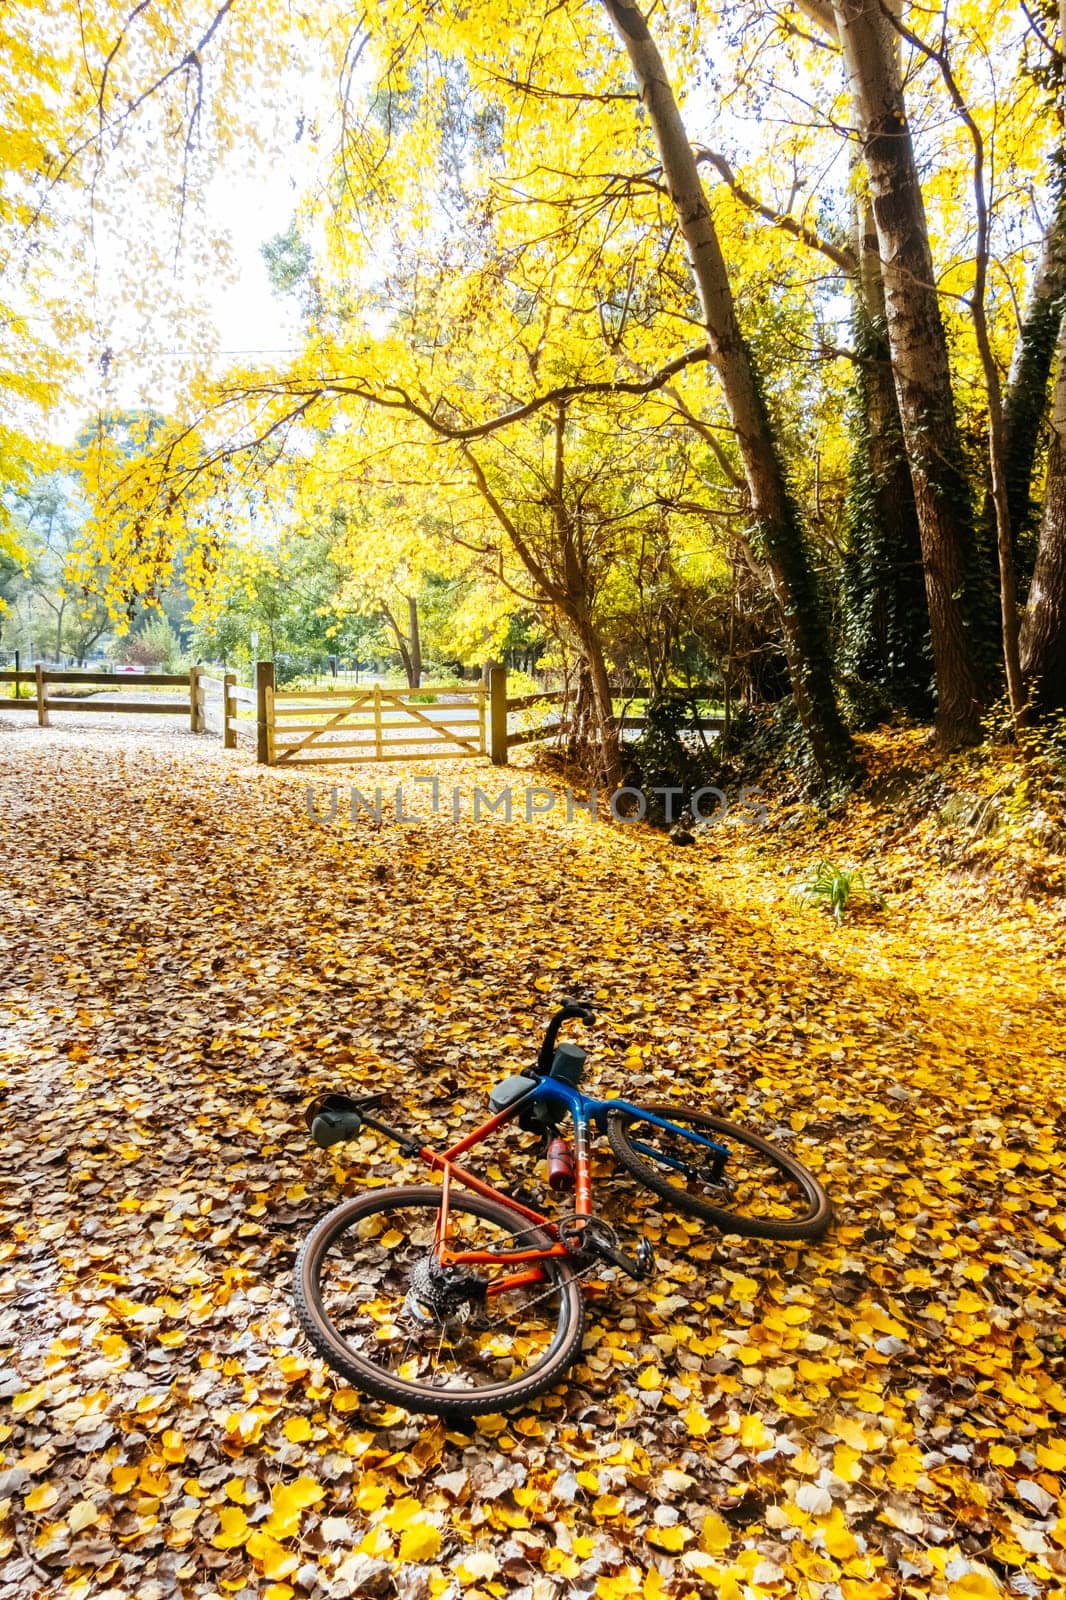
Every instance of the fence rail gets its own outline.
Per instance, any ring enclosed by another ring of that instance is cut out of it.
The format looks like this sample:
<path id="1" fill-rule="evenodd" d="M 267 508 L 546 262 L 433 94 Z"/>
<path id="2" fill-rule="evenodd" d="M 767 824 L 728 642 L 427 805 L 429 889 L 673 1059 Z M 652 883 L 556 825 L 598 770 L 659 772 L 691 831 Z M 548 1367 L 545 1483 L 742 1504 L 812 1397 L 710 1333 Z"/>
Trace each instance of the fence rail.
<path id="1" fill-rule="evenodd" d="M 70 711 L 187 716 L 192 733 L 207 732 L 208 713 L 219 714 L 225 749 L 237 748 L 239 725 L 254 722 L 257 761 L 282 766 L 489 756 L 494 765 L 507 765 L 511 749 L 563 736 L 571 730 L 567 690 L 550 690 L 508 698 L 506 670 L 492 667 L 487 685 L 430 684 L 414 689 L 389 689 L 376 684 L 325 690 L 280 691 L 275 688 L 273 663 L 259 662 L 254 689 L 237 683 L 235 674 L 192 667 L 187 674 L 102 672 L 77 669 L 0 670 L 0 685 L 13 683 L 15 694 L 0 696 L 0 708 L 35 710 L 39 726 L 49 727 L 51 714 Z M 724 717 L 695 715 L 688 725 L 694 729 L 719 732 L 726 726 Z M 128 691 L 118 698 L 98 698 L 60 691 L 90 686 Z M 633 701 L 653 694 L 647 686 L 629 685 L 612 690 L 615 699 Z M 181 698 L 132 698 L 129 692 L 145 688 L 182 689 Z M 508 721 L 512 713 L 529 713 L 540 707 L 546 715 L 512 731 Z M 615 718 L 618 729 L 639 731 L 647 725 L 644 716 L 625 714 Z M 688 691 L 694 702 L 712 693 L 699 684 Z"/>
<path id="2" fill-rule="evenodd" d="M 495 765 L 507 765 L 510 750 L 526 744 L 546 741 L 568 733 L 572 727 L 569 717 L 559 714 L 551 721 L 546 720 L 536 725 L 511 731 L 507 722 L 511 713 L 524 712 L 542 705 L 548 714 L 552 708 L 561 707 L 565 710 L 569 696 L 566 690 L 545 691 L 508 698 L 506 690 L 506 669 L 494 666 L 490 671 L 491 759 Z M 615 700 L 631 701 L 652 698 L 655 689 L 645 685 L 612 686 L 612 695 Z M 722 732 L 726 725 L 724 717 L 696 715 L 686 725 L 693 730 Z M 615 718 L 615 726 L 621 731 L 642 731 L 647 725 L 646 716 L 626 714 Z M 712 692 L 708 685 L 694 685 L 687 692 L 694 702 L 710 697 Z"/>
<path id="3" fill-rule="evenodd" d="M 131 673 L 47 668 L 39 663 L 32 673 L 21 669 L 0 671 L 0 684 L 14 684 L 15 694 L 0 696 L 0 709 L 36 710 L 38 726 L 50 726 L 52 714 L 65 712 L 189 716 L 190 732 L 207 732 L 207 715 L 212 699 L 218 699 L 225 748 L 237 747 L 237 722 L 254 716 L 255 694 L 236 682 L 235 673 L 211 674 L 199 665 L 184 673 Z M 148 688 L 182 689 L 182 698 L 135 698 L 130 692 Z M 101 698 L 62 691 L 88 686 L 128 691 L 116 698 Z M 31 691 L 25 698 L 21 692 L 24 686 Z"/>

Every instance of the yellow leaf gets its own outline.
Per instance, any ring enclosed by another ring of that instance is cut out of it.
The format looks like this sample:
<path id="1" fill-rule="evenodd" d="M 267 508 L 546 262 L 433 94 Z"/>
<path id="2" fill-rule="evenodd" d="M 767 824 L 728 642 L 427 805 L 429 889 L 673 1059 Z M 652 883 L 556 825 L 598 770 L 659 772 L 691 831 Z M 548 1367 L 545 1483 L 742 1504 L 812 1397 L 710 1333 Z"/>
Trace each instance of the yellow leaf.
<path id="1" fill-rule="evenodd" d="M 749 1302 L 755 1299 L 758 1294 L 760 1285 L 751 1277 L 741 1276 L 733 1280 L 729 1288 L 730 1299 L 741 1302 Z"/>
<path id="2" fill-rule="evenodd" d="M 1003 1592 L 1000 1586 L 989 1574 L 981 1572 L 971 1572 L 948 1584 L 948 1600 L 998 1600 Z"/>
<path id="3" fill-rule="evenodd" d="M 595 1593 L 597 1600 L 628 1600 L 643 1593 L 639 1574 L 634 1568 L 626 1566 L 615 1576 L 601 1576 L 597 1581 Z"/>
<path id="4" fill-rule="evenodd" d="M 110 1477 L 111 1485 L 116 1494 L 123 1495 L 130 1491 L 139 1478 L 139 1467 L 127 1464 L 116 1464 L 111 1471 Z"/>
<path id="5" fill-rule="evenodd" d="M 441 1548 L 441 1534 L 435 1525 L 425 1521 L 410 1523 L 404 1530 L 401 1536 L 399 1555 L 400 1562 L 424 1563 L 435 1559 Z"/>
<path id="6" fill-rule="evenodd" d="M 722 1555 L 732 1542 L 733 1533 L 729 1526 L 719 1514 L 712 1512 L 704 1517 L 699 1538 L 699 1548 L 710 1555 Z"/>
<path id="7" fill-rule="evenodd" d="M 618 1495 L 610 1494 L 605 1494 L 598 1497 L 594 1502 L 592 1507 L 594 1515 L 598 1518 L 611 1518 L 620 1515 L 624 1509 L 624 1502 Z"/>
<path id="8" fill-rule="evenodd" d="M 395 1502 L 383 1520 L 388 1528 L 396 1532 L 402 1532 L 408 1525 L 422 1518 L 422 1505 L 420 1500 L 412 1496 L 408 1496 Z"/>
<path id="9" fill-rule="evenodd" d="M 243 1544 L 248 1534 L 247 1521 L 243 1510 L 237 1505 L 224 1505 L 219 1509 L 220 1529 L 211 1542 L 216 1548 L 225 1549 L 235 1548 Z"/>
<path id="10" fill-rule="evenodd" d="M 494 1578 L 499 1570 L 499 1562 L 489 1550 L 477 1550 L 470 1553 L 455 1569 L 456 1574 L 464 1587 L 475 1582 Z"/>
<path id="11" fill-rule="evenodd" d="M 923 1470 L 922 1452 L 915 1445 L 905 1444 L 895 1454 L 886 1476 L 895 1488 L 909 1490 L 914 1488 Z"/>
<path id="12" fill-rule="evenodd" d="M 93 1501 L 86 1499 L 73 1505 L 67 1515 L 67 1522 L 72 1532 L 77 1533 L 96 1522 L 99 1516 L 98 1510 Z"/>
<path id="13" fill-rule="evenodd" d="M 31 1512 L 46 1511 L 58 1500 L 58 1490 L 52 1483 L 45 1483 L 37 1486 L 26 1495 L 24 1502 L 25 1509 Z"/>
<path id="14" fill-rule="evenodd" d="M 257 1528 L 249 1534 L 245 1547 L 248 1553 L 260 1566 L 265 1576 L 273 1580 L 283 1579 L 292 1573 L 300 1564 L 300 1557 L 288 1550 L 263 1529 Z"/>
<path id="15" fill-rule="evenodd" d="M 643 1369 L 637 1379 L 637 1386 L 643 1390 L 660 1390 L 664 1388 L 666 1381 L 657 1367 L 651 1366 Z"/>
<path id="16" fill-rule="evenodd" d="M 697 1402 L 693 1401 L 681 1416 L 689 1433 L 695 1437 L 702 1437 L 711 1431 L 712 1424 Z"/>
<path id="17" fill-rule="evenodd" d="M 1013 1466 L 1017 1458 L 1014 1450 L 1008 1446 L 1000 1444 L 993 1444 L 989 1451 L 989 1460 L 993 1465 L 1007 1467 Z"/>
<path id="18" fill-rule="evenodd" d="M 371 1528 L 361 1541 L 358 1548 L 360 1552 L 375 1557 L 391 1555 L 392 1551 L 392 1540 L 388 1529 L 379 1523 Z"/>
<path id="19" fill-rule="evenodd" d="M 855 1451 L 861 1453 L 868 1449 L 868 1442 L 866 1434 L 862 1426 L 856 1419 L 842 1415 L 837 1415 L 833 1420 L 831 1429 L 841 1441 Z"/>
<path id="20" fill-rule="evenodd" d="M 679 1552 L 693 1536 L 691 1531 L 679 1523 L 669 1527 L 652 1526 L 645 1535 L 647 1542 L 671 1553 Z"/>
<path id="21" fill-rule="evenodd" d="M 379 1509 L 386 1501 L 388 1497 L 388 1491 L 387 1486 L 376 1479 L 372 1473 L 367 1473 L 360 1483 L 355 1496 L 357 1507 L 361 1510 L 371 1512 Z"/>
<path id="22" fill-rule="evenodd" d="M 642 1590 L 643 1600 L 664 1600 L 666 1591 L 663 1578 L 657 1568 L 653 1566 L 648 1571 L 645 1576 Z"/>
<path id="23" fill-rule="evenodd" d="M 324 1490 L 315 1480 L 307 1476 L 301 1476 L 290 1484 L 276 1484 L 271 1493 L 272 1511 L 264 1526 L 274 1538 L 283 1539 L 296 1536 L 299 1530 L 302 1511 L 324 1499 Z"/>
<path id="24" fill-rule="evenodd" d="M 846 1525 L 841 1512 L 837 1509 L 833 1513 L 828 1525 L 823 1529 L 823 1537 L 826 1550 L 839 1561 L 850 1560 L 856 1553 L 858 1548 L 856 1540 Z"/>
<path id="25" fill-rule="evenodd" d="M 855 1482 L 861 1477 L 860 1458 L 860 1452 L 850 1448 L 846 1445 L 840 1443 L 834 1452 L 833 1469 L 836 1476 L 847 1482 Z"/>
<path id="26" fill-rule="evenodd" d="M 43 1382 L 28 1389 L 15 1394 L 11 1401 L 11 1410 L 14 1415 L 23 1415 L 33 1411 L 39 1406 L 46 1396 L 47 1388 Z"/>
<path id="27" fill-rule="evenodd" d="M 286 1439 L 290 1442 L 304 1442 L 310 1439 L 313 1431 L 309 1422 L 303 1417 L 296 1416 L 287 1419 L 283 1426 L 283 1432 Z"/>
<path id="28" fill-rule="evenodd" d="M 163 1463 L 147 1457 L 140 1467 L 138 1486 L 145 1494 L 158 1497 L 164 1495 L 169 1488 L 170 1480 Z"/>
<path id="29" fill-rule="evenodd" d="M 742 1420 L 740 1430 L 740 1440 L 746 1449 L 758 1451 L 766 1450 L 772 1446 L 774 1440 L 767 1430 L 761 1418 L 757 1414 L 749 1413 Z"/>

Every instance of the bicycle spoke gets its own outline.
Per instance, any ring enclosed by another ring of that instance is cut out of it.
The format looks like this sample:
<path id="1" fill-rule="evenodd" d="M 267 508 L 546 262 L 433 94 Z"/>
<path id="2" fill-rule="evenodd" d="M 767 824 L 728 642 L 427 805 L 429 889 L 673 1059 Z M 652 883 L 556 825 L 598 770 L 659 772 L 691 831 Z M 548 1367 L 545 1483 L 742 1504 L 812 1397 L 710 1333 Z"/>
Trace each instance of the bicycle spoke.
<path id="1" fill-rule="evenodd" d="M 321 1263 L 319 1286 L 324 1312 L 351 1350 L 383 1372 L 447 1390 L 467 1391 L 503 1381 L 537 1363 L 548 1353 L 558 1333 L 560 1286 L 550 1275 L 530 1293 L 521 1288 L 500 1294 L 491 1312 L 460 1296 L 455 1303 L 421 1304 L 411 1276 L 432 1259 L 433 1229 L 410 1226 L 410 1219 L 383 1211 L 368 1223 L 339 1237 Z M 468 1214 L 456 1213 L 450 1247 L 456 1254 L 497 1250 L 503 1253 L 521 1248 L 525 1237 L 543 1232 L 535 1225 L 512 1231 Z M 456 1266 L 459 1284 L 479 1281 L 472 1269 Z M 477 1268 L 484 1286 L 491 1281 L 492 1265 Z"/>

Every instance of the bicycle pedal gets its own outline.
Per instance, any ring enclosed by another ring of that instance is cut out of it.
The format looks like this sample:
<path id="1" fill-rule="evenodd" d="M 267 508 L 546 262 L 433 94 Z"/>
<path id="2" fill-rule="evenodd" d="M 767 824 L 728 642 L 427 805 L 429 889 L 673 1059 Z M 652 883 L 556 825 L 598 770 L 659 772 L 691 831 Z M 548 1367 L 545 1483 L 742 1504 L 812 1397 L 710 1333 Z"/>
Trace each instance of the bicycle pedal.
<path id="1" fill-rule="evenodd" d="M 638 1242 L 635 1261 L 638 1270 L 637 1274 L 638 1278 L 645 1278 L 651 1276 L 655 1269 L 655 1259 L 654 1248 L 650 1240 L 643 1235 Z"/>

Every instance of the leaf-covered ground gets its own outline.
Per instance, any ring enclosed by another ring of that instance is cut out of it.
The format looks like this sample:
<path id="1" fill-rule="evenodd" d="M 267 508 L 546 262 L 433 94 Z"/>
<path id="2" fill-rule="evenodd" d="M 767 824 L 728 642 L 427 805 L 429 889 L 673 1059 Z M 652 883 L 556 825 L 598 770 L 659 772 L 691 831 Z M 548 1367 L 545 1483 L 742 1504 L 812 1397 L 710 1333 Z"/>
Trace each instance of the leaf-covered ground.
<path id="1" fill-rule="evenodd" d="M 321 827 L 307 816 L 304 775 L 264 771 L 209 739 L 123 728 L 28 728 L 1 732 L 3 1197 L 0 1242 L 0 1596 L 288 1598 L 294 1596 L 744 1597 L 1053 1596 L 1066 1586 L 1066 1329 L 1061 1288 L 1066 1206 L 1063 924 L 1053 901 L 1016 896 L 1001 908 L 930 858 L 887 801 L 862 803 L 833 847 L 878 848 L 887 909 L 840 931 L 788 898 L 787 871 L 822 851 L 801 807 L 763 838 L 728 831 L 687 852 L 640 828 L 543 821 L 438 817 Z M 389 1153 L 366 1139 L 336 1162 L 309 1143 L 301 1108 L 320 1087 L 387 1087 L 396 1114 L 434 1135 L 483 1117 L 491 1083 L 526 1063 L 556 995 L 575 987 L 598 998 L 590 1087 L 642 1096 L 675 1088 L 795 1145 L 830 1188 L 839 1218 L 823 1242 L 800 1249 L 713 1235 L 659 1211 L 601 1164 L 598 1194 L 616 1226 L 653 1235 L 660 1267 L 650 1286 L 603 1280 L 592 1290 L 586 1350 L 567 1383 L 525 1413 L 452 1430 L 368 1403 L 314 1360 L 293 1321 L 287 1281 L 300 1237 L 339 1194 L 392 1179 Z M 459 763 L 441 776 L 495 790 L 501 775 Z M 362 790 L 411 777 L 391 768 L 357 774 Z"/>

